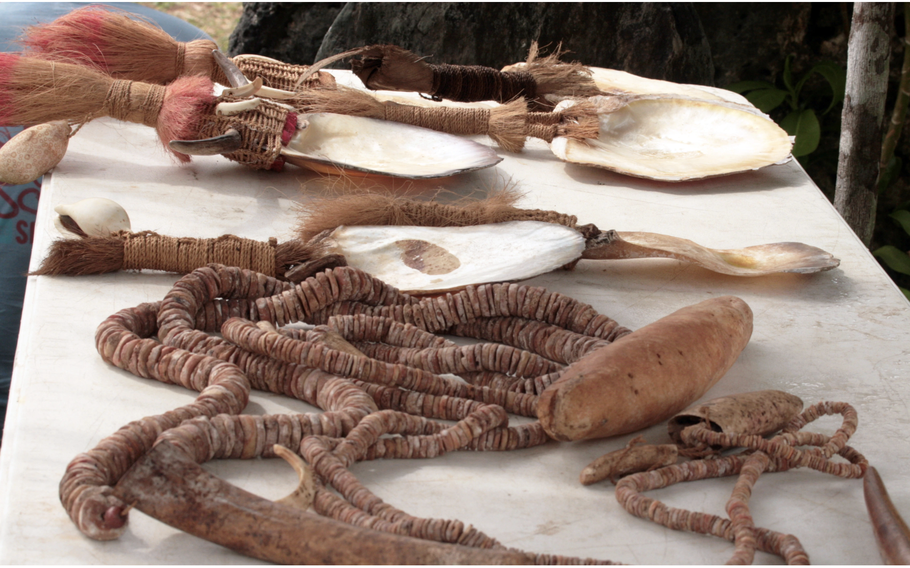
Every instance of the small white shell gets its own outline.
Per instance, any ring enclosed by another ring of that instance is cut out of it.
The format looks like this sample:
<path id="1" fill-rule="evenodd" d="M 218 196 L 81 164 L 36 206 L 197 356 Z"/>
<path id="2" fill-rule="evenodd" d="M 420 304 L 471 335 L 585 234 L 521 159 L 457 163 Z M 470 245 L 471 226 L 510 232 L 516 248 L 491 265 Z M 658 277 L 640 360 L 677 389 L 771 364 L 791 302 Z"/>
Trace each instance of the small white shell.
<path id="1" fill-rule="evenodd" d="M 55 211 L 58 215 L 70 217 L 88 237 L 107 237 L 119 231 L 131 231 L 130 221 L 127 212 L 118 204 L 111 200 L 103 198 L 88 198 L 74 203 L 55 206 Z M 60 232 L 67 236 L 71 236 L 73 234 L 64 227 L 58 218 L 54 219 L 55 225 Z"/>
<path id="2" fill-rule="evenodd" d="M 787 160 L 793 145 L 787 133 L 771 120 L 753 109 L 733 103 L 698 100 L 680 97 L 645 96 L 641 97 L 592 97 L 588 99 L 604 109 L 600 113 L 600 131 L 597 139 L 578 140 L 561 137 L 553 140 L 550 148 L 556 156 L 566 161 L 599 167 L 631 176 L 664 181 L 685 181 L 753 170 Z M 573 101 L 562 101 L 555 109 L 571 105 Z"/>
<path id="3" fill-rule="evenodd" d="M 56 121 L 31 127 L 15 135 L 0 148 L 0 183 L 19 185 L 32 182 L 57 165 L 62 159 L 67 149 L 70 131 L 67 121 Z"/>
<path id="4" fill-rule="evenodd" d="M 327 243 L 332 253 L 343 254 L 348 264 L 363 270 L 403 291 L 414 293 L 428 293 L 456 289 L 473 284 L 521 280 L 546 273 L 577 260 L 585 249 L 585 239 L 575 230 L 561 225 L 534 221 L 515 221 L 503 223 L 462 227 L 378 226 L 342 226 L 333 231 Z"/>
<path id="5" fill-rule="evenodd" d="M 417 179 L 442 177 L 489 167 L 499 163 L 501 159 L 492 148 L 462 137 L 406 124 L 370 118 L 323 113 L 300 116 L 306 124 L 306 128 L 300 128 L 280 153 L 289 163 L 323 172 L 336 173 L 341 170 L 349 174 L 379 175 Z"/>

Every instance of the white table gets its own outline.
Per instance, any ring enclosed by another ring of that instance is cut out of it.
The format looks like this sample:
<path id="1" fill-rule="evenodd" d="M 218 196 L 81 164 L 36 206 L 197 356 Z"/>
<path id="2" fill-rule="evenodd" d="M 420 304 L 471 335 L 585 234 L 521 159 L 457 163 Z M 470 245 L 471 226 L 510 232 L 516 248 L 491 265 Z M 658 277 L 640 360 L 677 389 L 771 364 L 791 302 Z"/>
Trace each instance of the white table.
<path id="1" fill-rule="evenodd" d="M 521 207 L 559 210 L 606 229 L 649 231 L 685 237 L 712 248 L 732 248 L 779 241 L 800 241 L 825 249 L 841 259 L 840 268 L 812 276 L 785 274 L 752 279 L 724 276 L 672 260 L 582 261 L 573 272 L 558 271 L 528 281 L 577 297 L 634 330 L 680 308 L 714 296 L 734 294 L 747 301 L 755 313 L 753 338 L 735 366 L 704 398 L 770 388 L 791 391 L 809 404 L 824 400 L 846 400 L 858 409 L 861 426 L 851 442 L 879 469 L 899 510 L 910 516 L 908 417 L 910 402 L 910 305 L 796 162 L 739 175 L 676 185 L 641 180 L 559 162 L 540 141 L 532 141 L 522 154 L 509 154 L 494 168 L 441 180 L 392 185 L 424 197 L 440 186 L 464 194 L 475 188 L 482 193 L 510 179 L 527 192 Z M 95 542 L 78 533 L 58 501 L 58 484 L 68 462 L 129 421 L 190 403 L 195 393 L 139 378 L 105 364 L 95 350 L 92 337 L 98 324 L 119 309 L 162 299 L 178 276 L 159 273 L 120 273 L 87 277 L 30 277 L 0 459 L 0 563 L 241 564 L 252 560 L 177 531 L 134 510 L 126 535 L 113 542 Z M 583 488 L 577 480 L 581 469 L 597 456 L 624 446 L 634 435 L 599 441 L 560 443 L 509 453 L 458 452 L 433 460 L 363 462 L 353 472 L 382 498 L 414 515 L 461 519 L 505 543 L 525 550 L 651 564 L 724 563 L 733 545 L 716 538 L 672 531 L 628 515 L 617 503 L 609 482 Z M 151 129 L 102 119 L 86 126 L 71 142 L 67 156 L 44 182 L 31 267 L 36 268 L 55 235 L 52 207 L 91 196 L 114 198 L 130 212 L 134 230 L 152 230 L 172 236 L 214 237 L 227 233 L 258 239 L 293 237 L 293 201 L 324 193 L 317 176 L 289 166 L 283 173 L 249 171 L 220 157 L 198 158 L 189 166 L 176 165 L 161 149 Z M 880 563 L 863 502 L 861 483 L 803 470 L 763 476 L 756 487 L 752 510 L 758 525 L 797 535 L 815 563 Z M 296 486 L 296 474 L 280 460 L 211 462 L 204 467 L 242 487 L 269 498 L 280 498 Z M 652 494 L 674 506 L 722 514 L 733 479 L 686 484 Z M 302 402 L 254 391 L 247 413 L 300 412 L 312 410 Z M 663 423 L 642 433 L 652 443 L 667 439 Z M 838 422 L 831 418 L 813 426 L 831 434 Z M 779 560 L 759 553 L 759 564 Z"/>

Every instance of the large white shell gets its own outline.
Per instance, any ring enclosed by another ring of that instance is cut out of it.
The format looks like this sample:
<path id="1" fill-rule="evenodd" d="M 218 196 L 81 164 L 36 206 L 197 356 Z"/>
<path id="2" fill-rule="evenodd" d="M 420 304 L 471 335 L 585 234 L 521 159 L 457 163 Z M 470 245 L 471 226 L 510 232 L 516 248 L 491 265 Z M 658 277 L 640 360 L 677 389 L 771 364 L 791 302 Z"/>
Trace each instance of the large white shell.
<path id="1" fill-rule="evenodd" d="M 332 232 L 329 243 L 332 253 L 343 254 L 348 264 L 365 271 L 393 286 L 407 292 L 428 293 L 456 289 L 473 284 L 521 280 L 545 273 L 577 260 L 585 249 L 585 240 L 579 232 L 561 225 L 534 221 L 514 221 L 503 223 L 462 227 L 374 226 L 342 226 Z"/>
<path id="2" fill-rule="evenodd" d="M 120 205 L 111 200 L 103 198 L 89 198 L 70 204 L 63 204 L 55 207 L 55 211 L 58 215 L 70 217 L 88 237 L 108 237 L 113 233 L 120 231 L 130 231 L 131 227 L 128 214 Z M 57 216 L 54 220 L 55 225 L 60 232 L 67 236 L 73 236 L 71 232 L 66 229 Z"/>
<path id="3" fill-rule="evenodd" d="M 676 83 L 669 81 L 646 78 L 623 71 L 613 69 L 585 66 L 597 88 L 606 94 L 633 95 L 674 95 L 697 99 L 729 102 L 755 108 L 746 98 L 739 94 L 725 89 L 701 85 Z M 503 67 L 503 71 L 520 71 L 527 68 L 527 64 L 522 62 Z"/>
<path id="4" fill-rule="evenodd" d="M 666 181 L 686 181 L 747 171 L 786 161 L 793 145 L 786 132 L 770 119 L 733 104 L 676 97 L 653 96 L 627 99 L 623 97 L 592 97 L 588 99 L 602 108 L 598 138 L 582 140 L 556 137 L 550 146 L 556 156 L 569 162 L 595 166 L 637 177 Z M 556 108 L 572 105 L 572 101 L 562 101 Z"/>
<path id="5" fill-rule="evenodd" d="M 677 95 L 695 99 L 723 101 L 752 106 L 746 98 L 735 92 L 714 87 L 691 84 L 684 84 L 661 80 L 651 79 L 618 70 L 594 67 L 587 67 L 597 87 L 602 91 L 609 93 L 637 95 L 652 94 Z"/>
<path id="6" fill-rule="evenodd" d="M 465 138 L 411 125 L 369 118 L 324 113 L 301 116 L 302 122 L 307 126 L 299 129 L 281 153 L 287 161 L 299 166 L 331 173 L 343 172 L 379 175 L 416 179 L 442 177 L 489 167 L 502 161 L 493 149 Z"/>

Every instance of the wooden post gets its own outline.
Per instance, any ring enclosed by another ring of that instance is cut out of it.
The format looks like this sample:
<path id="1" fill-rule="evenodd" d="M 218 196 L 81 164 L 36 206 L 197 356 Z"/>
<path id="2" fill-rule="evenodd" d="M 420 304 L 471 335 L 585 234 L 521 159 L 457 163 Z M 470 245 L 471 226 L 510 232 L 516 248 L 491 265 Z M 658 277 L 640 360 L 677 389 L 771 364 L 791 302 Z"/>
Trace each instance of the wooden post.
<path id="1" fill-rule="evenodd" d="M 849 41 L 845 99 L 843 107 L 840 148 L 834 206 L 867 247 L 871 240 L 874 228 L 885 100 L 889 67 L 891 29 L 893 25 L 894 3 L 875 3 L 855 2 Z"/>

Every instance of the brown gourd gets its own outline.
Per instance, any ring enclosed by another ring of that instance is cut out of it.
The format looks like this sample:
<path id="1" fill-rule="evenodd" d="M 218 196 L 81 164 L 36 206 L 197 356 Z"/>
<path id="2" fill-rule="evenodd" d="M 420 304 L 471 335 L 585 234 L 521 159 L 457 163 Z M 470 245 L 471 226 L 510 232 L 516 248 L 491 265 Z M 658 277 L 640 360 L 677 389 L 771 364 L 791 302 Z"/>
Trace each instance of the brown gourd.
<path id="1" fill-rule="evenodd" d="M 538 406 L 538 416 L 547 434 L 558 440 L 566 441 L 610 437 L 637 431 L 666 420 L 699 398 L 725 374 L 748 342 L 752 331 L 752 311 L 744 301 L 734 296 L 722 296 L 683 308 L 616 341 L 599 349 L 573 364 L 541 394 Z"/>

